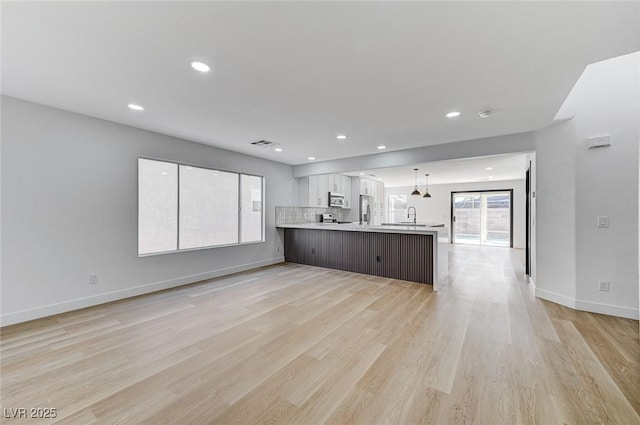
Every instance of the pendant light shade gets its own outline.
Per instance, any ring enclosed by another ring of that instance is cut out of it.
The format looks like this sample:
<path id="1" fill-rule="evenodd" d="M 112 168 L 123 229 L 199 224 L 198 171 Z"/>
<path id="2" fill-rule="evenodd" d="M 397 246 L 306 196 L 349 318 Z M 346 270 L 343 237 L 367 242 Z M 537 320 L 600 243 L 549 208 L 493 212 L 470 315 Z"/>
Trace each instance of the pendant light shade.
<path id="1" fill-rule="evenodd" d="M 414 189 L 411 194 L 411 196 L 420 196 L 422 195 L 418 188 L 417 179 L 417 173 L 418 169 L 416 168 L 414 169 L 415 177 L 415 185 Z"/>
<path id="2" fill-rule="evenodd" d="M 431 198 L 431 194 L 429 193 L 428 184 L 428 180 L 429 174 L 425 174 L 426 180 L 426 185 L 425 192 L 423 196 L 423 198 Z"/>

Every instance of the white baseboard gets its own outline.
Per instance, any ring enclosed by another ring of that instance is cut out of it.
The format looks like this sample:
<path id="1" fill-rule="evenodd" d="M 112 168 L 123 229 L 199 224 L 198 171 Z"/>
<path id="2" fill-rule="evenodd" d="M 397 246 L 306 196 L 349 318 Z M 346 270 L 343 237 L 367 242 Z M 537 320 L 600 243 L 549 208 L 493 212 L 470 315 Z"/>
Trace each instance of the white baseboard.
<path id="1" fill-rule="evenodd" d="M 535 288 L 535 296 L 570 308 L 574 309 L 576 308 L 575 299 L 553 292 L 539 288 Z"/>
<path id="2" fill-rule="evenodd" d="M 530 276 L 528 276 L 529 286 L 530 289 L 535 296 L 536 287 L 535 280 Z"/>
<path id="3" fill-rule="evenodd" d="M 595 302 L 575 299 L 536 287 L 535 292 L 536 297 L 540 298 L 577 310 L 578 310 L 631 319 L 638 320 L 640 315 L 638 309 Z"/>
<path id="4" fill-rule="evenodd" d="M 586 311 L 590 312 L 620 317 L 637 320 L 640 318 L 639 310 L 631 308 L 589 301 L 579 300 L 575 301 L 577 311 L 578 310 Z"/>
<path id="5" fill-rule="evenodd" d="M 283 256 L 255 262 L 219 269 L 203 273 L 185 276 L 164 281 L 157 282 L 86 297 L 33 308 L 1 315 L 0 320 L 1 326 L 6 326 L 88 307 L 167 289 L 235 273 L 284 262 Z"/>

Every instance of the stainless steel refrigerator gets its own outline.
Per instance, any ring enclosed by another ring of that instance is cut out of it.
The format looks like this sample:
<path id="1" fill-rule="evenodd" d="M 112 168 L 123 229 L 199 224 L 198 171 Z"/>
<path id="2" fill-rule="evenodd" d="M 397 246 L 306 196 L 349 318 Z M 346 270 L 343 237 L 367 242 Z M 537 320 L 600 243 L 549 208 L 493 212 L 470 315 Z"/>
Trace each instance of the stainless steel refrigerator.
<path id="1" fill-rule="evenodd" d="M 372 224 L 372 209 L 373 197 L 364 195 L 360 195 L 359 210 L 359 224 Z"/>

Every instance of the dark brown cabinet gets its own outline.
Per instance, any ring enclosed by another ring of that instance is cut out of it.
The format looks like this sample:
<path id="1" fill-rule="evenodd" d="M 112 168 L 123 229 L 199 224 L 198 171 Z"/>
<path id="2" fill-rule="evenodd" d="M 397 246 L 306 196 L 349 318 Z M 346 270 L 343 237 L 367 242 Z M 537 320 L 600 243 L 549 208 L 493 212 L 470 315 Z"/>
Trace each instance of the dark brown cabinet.
<path id="1" fill-rule="evenodd" d="M 285 260 L 290 262 L 330 268 L 360 273 L 431 284 L 433 283 L 433 235 L 372 232 L 303 229 L 285 228 Z"/>

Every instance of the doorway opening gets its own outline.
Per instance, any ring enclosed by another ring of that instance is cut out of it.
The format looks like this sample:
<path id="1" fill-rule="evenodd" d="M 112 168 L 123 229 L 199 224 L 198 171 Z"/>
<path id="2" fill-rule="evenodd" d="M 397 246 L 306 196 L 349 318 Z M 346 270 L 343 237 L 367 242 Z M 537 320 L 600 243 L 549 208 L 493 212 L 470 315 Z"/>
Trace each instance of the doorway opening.
<path id="1" fill-rule="evenodd" d="M 477 191 L 451 192 L 451 225 L 452 233 L 451 242 L 461 244 L 513 247 L 513 210 L 512 206 L 513 194 L 513 188 L 503 190 Z"/>

